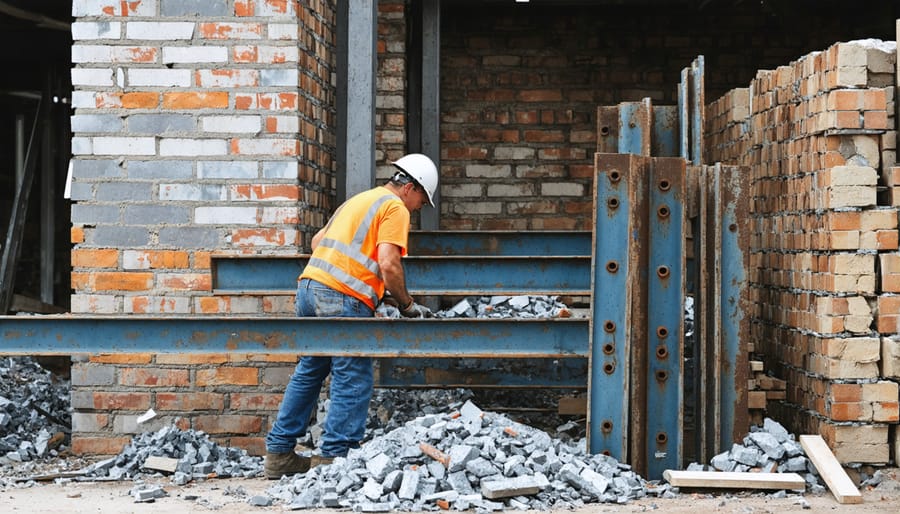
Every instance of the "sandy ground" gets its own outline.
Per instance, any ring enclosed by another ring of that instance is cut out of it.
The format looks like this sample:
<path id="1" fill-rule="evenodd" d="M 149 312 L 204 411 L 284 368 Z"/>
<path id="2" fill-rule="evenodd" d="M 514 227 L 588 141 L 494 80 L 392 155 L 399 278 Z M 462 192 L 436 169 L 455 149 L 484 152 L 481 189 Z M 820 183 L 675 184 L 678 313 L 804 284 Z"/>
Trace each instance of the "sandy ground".
<path id="1" fill-rule="evenodd" d="M 263 494 L 274 482 L 261 479 L 212 479 L 175 487 L 167 478 L 162 477 L 145 482 L 162 486 L 169 496 L 147 503 L 136 503 L 129 492 L 136 485 L 133 481 L 115 482 L 92 482 L 42 483 L 26 487 L 8 486 L 0 489 L 0 513 L 192 513 L 203 512 L 234 513 L 284 511 L 286 506 L 255 507 L 248 504 L 248 499 L 254 495 Z M 890 468 L 883 470 L 886 478 L 879 486 L 863 488 L 863 503 L 856 505 L 839 504 L 830 493 L 816 496 L 792 494 L 779 498 L 770 493 L 731 490 L 719 491 L 682 490 L 676 499 L 645 498 L 624 505 L 602 504 L 591 504 L 574 511 L 583 514 L 607 512 L 642 512 L 653 511 L 696 514 L 710 512 L 735 513 L 829 512 L 852 513 L 900 513 L 900 469 Z M 319 509 L 309 512 L 322 513 L 339 511 L 339 509 Z"/>

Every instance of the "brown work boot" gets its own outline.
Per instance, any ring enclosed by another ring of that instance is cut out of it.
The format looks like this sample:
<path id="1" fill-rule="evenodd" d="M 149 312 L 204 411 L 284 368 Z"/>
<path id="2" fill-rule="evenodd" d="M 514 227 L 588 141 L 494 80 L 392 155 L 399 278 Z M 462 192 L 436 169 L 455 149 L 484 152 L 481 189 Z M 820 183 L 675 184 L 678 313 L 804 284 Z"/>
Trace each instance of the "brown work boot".
<path id="1" fill-rule="evenodd" d="M 334 461 L 335 457 L 324 456 L 319 454 L 313 454 L 310 459 L 310 467 L 316 467 L 320 465 L 329 465 Z"/>
<path id="2" fill-rule="evenodd" d="M 279 479 L 285 475 L 290 475 L 307 472 L 310 468 L 310 458 L 308 457 L 299 455 L 293 451 L 283 453 L 277 453 L 267 452 L 265 459 L 265 474 L 267 479 L 274 480 Z"/>

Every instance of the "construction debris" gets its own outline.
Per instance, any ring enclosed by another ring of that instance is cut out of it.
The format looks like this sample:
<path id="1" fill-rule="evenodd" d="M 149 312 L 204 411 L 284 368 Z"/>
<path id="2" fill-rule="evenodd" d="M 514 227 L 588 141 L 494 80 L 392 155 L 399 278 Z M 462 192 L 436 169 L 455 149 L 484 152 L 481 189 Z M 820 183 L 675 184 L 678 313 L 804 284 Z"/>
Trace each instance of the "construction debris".
<path id="1" fill-rule="evenodd" d="M 57 379 L 29 357 L 0 357 L 0 468 L 47 457 L 55 457 L 67 439 L 71 429 L 70 390 L 68 381 Z"/>
<path id="2" fill-rule="evenodd" d="M 610 456 L 587 454 L 583 439 L 578 443 L 563 442 L 538 429 L 517 423 L 502 415 L 483 411 L 468 400 L 457 411 L 439 414 L 425 414 L 382 436 L 375 438 L 329 465 L 314 468 L 307 473 L 287 478 L 269 489 L 268 494 L 292 509 L 324 507 L 342 507 L 364 512 L 431 510 L 437 508 L 500 510 L 507 507 L 529 509 L 570 508 L 597 502 L 622 503 L 648 495 L 646 481 Z M 656 495 L 673 494 L 666 485 L 651 488 Z"/>
<path id="3" fill-rule="evenodd" d="M 845 472 L 821 436 L 817 435 L 800 435 L 800 443 L 809 456 L 812 462 L 821 474 L 838 503 L 847 504 L 862 503 L 862 495 Z"/>

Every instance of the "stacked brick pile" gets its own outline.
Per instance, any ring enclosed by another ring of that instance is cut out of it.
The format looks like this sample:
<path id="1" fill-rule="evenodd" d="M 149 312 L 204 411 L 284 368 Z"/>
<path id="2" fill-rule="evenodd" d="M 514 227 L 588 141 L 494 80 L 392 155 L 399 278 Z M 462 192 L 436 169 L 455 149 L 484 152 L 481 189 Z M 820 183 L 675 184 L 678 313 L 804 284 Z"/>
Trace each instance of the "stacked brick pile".
<path id="1" fill-rule="evenodd" d="M 747 166 L 753 180 L 754 231 L 752 245 L 751 292 L 756 308 L 751 342 L 770 373 L 786 382 L 786 400 L 768 402 L 769 414 L 785 422 L 797 433 L 821 433 L 842 462 L 885 463 L 891 459 L 890 444 L 897 441 L 896 425 L 900 417 L 895 335 L 900 301 L 893 270 L 900 271 L 897 210 L 891 196 L 879 193 L 892 177 L 896 153 L 894 87 L 894 46 L 868 41 L 837 44 L 774 70 L 760 71 L 747 89 L 733 90 L 708 106 L 707 145 L 712 160 Z"/>

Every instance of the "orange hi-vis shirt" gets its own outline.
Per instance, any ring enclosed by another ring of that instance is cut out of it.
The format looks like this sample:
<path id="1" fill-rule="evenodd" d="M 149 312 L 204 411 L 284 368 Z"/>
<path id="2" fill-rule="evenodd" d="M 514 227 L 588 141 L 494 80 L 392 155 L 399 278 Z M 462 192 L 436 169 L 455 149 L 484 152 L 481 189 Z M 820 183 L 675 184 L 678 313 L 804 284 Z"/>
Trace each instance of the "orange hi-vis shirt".
<path id="1" fill-rule="evenodd" d="M 391 243 L 401 248 L 401 255 L 406 256 L 410 221 L 410 214 L 400 198 L 384 187 L 376 187 L 352 197 L 339 207 L 326 226 L 324 236 L 316 248 L 300 277 L 314 280 L 345 294 L 358 298 L 374 310 L 385 292 L 385 285 L 379 269 L 377 250 L 379 243 Z"/>

